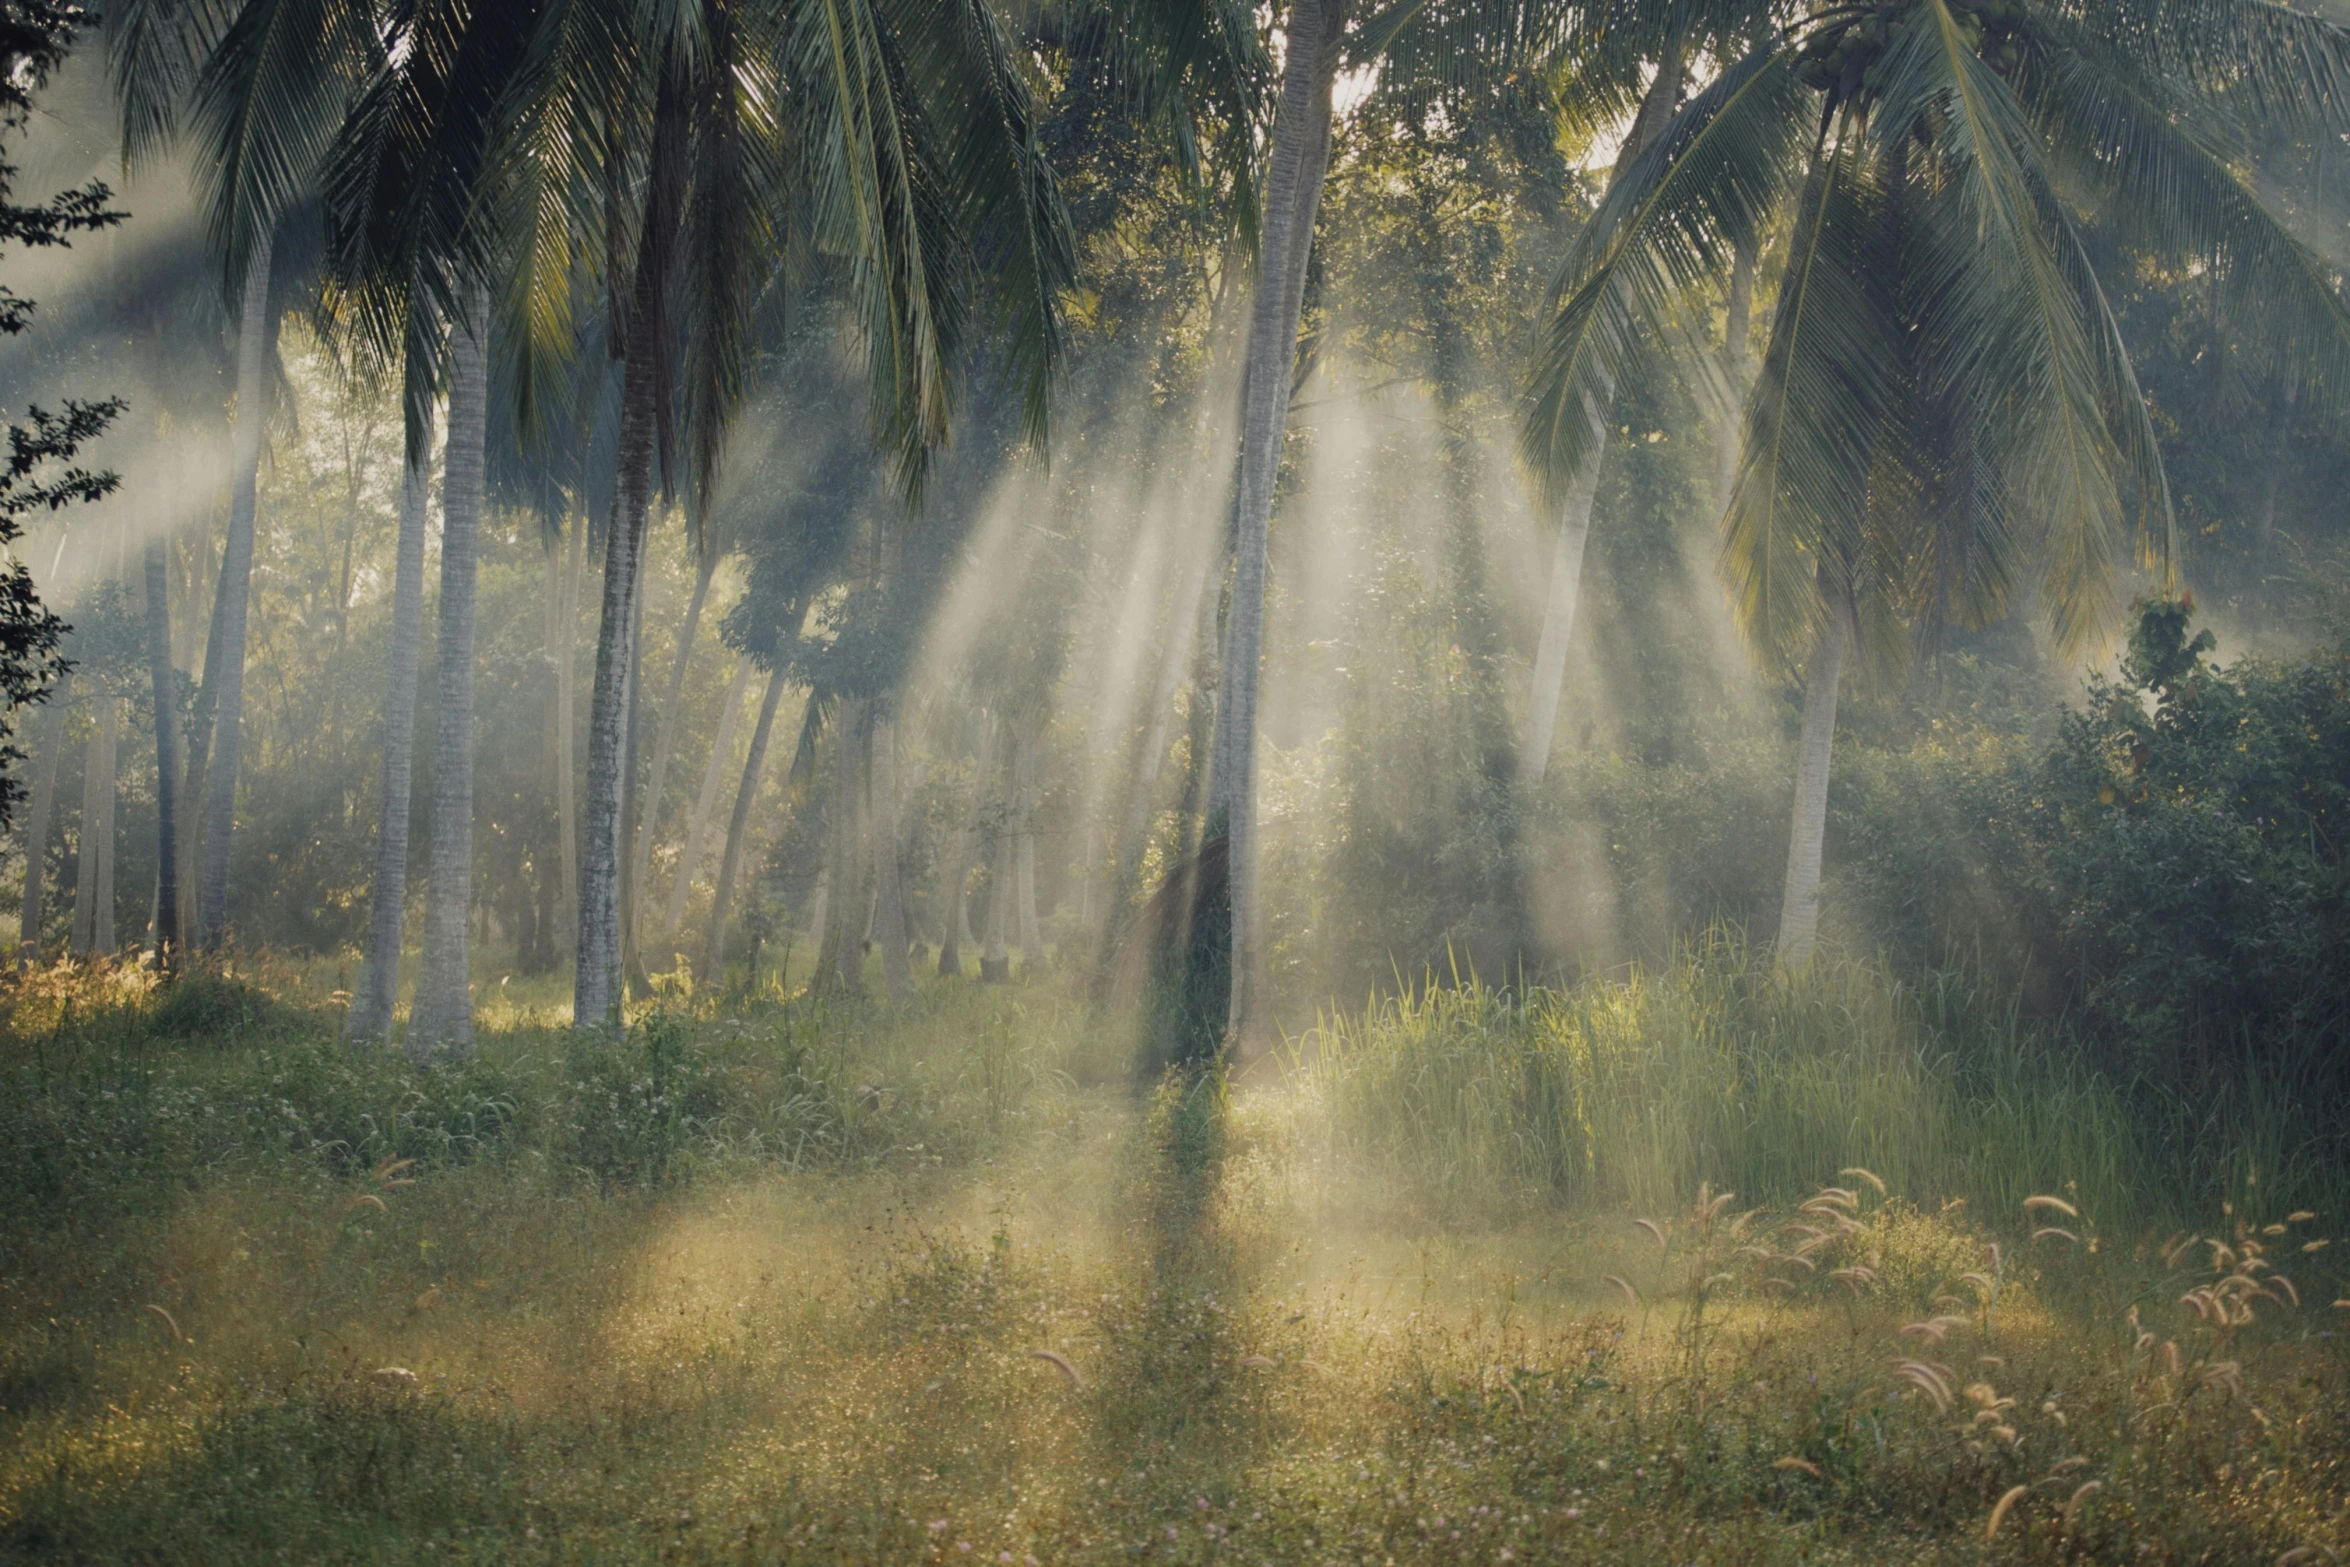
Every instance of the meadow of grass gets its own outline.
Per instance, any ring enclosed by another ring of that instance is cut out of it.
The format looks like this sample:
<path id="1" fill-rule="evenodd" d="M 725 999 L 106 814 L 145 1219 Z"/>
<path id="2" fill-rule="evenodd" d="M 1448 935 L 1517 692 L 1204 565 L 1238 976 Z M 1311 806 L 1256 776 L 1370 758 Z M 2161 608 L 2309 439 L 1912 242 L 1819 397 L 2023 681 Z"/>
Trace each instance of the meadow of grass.
<path id="1" fill-rule="evenodd" d="M 552 992 L 498 985 L 475 1059 L 423 1068 L 341 1045 L 332 971 L 255 966 L 156 991 L 139 970 L 58 968 L 9 982 L 0 1104 L 0 1555 L 52 1561 L 1441 1562 L 2323 1562 L 2350 1548 L 2337 1177 L 2255 1100 L 2231 1109 L 2234 1139 L 2078 1068 L 1961 979 L 1900 985 L 1869 966 L 1825 964 L 1792 981 L 1718 948 L 1659 972 L 1523 997 L 1444 989 L 1329 1020 L 1230 1081 L 1136 1083 L 1132 1027 L 1055 985 L 931 987 L 906 1007 L 671 996 L 616 1042 L 566 1034 Z"/>

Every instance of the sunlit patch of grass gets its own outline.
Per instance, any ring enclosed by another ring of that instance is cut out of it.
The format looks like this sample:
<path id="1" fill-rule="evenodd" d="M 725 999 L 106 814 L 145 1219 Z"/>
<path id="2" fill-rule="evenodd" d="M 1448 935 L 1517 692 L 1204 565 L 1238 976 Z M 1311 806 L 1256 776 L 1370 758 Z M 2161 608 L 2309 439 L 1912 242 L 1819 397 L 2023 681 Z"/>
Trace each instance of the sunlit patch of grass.
<path id="1" fill-rule="evenodd" d="M 0 1230 L 0 1556 L 63 1561 L 1498 1562 L 2257 1561 L 2350 1549 L 2340 1216 L 2203 1202 L 2195 1231 L 2145 1233 L 2080 1185 L 1984 1179 L 1971 1196 L 1907 1183 L 1879 1137 L 1838 1150 L 1824 1120 L 1790 1151 L 1654 1130 L 1718 1111 L 1636 1101 L 1636 1084 L 1678 1093 L 1713 1056 L 1608 1089 L 1645 1119 L 1591 1133 L 1604 1169 L 1645 1145 L 1693 1161 L 1693 1179 L 1659 1156 L 1577 1204 L 1474 1191 L 1413 1127 L 1341 1122 L 1327 1077 L 1168 1083 L 1138 1098 L 1080 1006 L 1049 991 L 965 988 L 895 1011 L 767 1005 L 730 1019 L 679 1009 L 618 1043 L 526 1030 L 484 1036 L 479 1061 L 427 1070 L 345 1054 L 330 1036 L 177 1044 L 140 1032 L 140 1002 L 100 1033 L 9 1042 L 13 1127 L 137 1148 L 58 1166 L 68 1200 L 12 1201 Z M 1411 1037 L 1468 1092 L 1483 1092 L 1458 1041 L 1432 1029 Z M 468 1092 L 510 1107 L 470 1144 L 444 1134 Z M 1508 1021 L 1485 1016 L 1489 1076 L 1513 1083 Z M 1814 1001 L 1763 1000 L 1742 1017 L 1824 1016 Z M 1645 1017 L 1696 1001 L 1655 995 L 1612 1002 Z M 0 1168 L 21 1198 L 36 1166 L 19 1152 Z"/>

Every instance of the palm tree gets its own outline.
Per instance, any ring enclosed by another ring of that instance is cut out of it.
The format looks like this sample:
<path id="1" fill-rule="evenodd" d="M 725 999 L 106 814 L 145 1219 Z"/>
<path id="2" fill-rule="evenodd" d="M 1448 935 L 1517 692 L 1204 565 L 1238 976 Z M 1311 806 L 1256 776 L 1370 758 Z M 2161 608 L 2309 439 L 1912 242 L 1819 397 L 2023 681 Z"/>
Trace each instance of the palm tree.
<path id="1" fill-rule="evenodd" d="M 2028 580 L 2060 650 L 2076 652 L 2110 615 L 2126 551 L 2167 575 L 2175 569 L 2168 492 L 2154 433 L 2092 257 L 2086 210 L 2136 251 L 2207 269 L 2250 350 L 2295 365 L 2310 401 L 2337 418 L 2350 403 L 2350 322 L 2326 268 L 2267 212 L 2229 155 L 2249 114 L 2343 128 L 2350 32 L 2256 0 L 1880 1 L 1797 11 L 1692 99 L 1617 182 L 1562 266 L 1527 400 L 1521 450 L 1554 487 L 1570 483 L 1597 455 L 1585 409 L 1650 343 L 1686 333 L 1677 305 L 1703 291 L 1779 218 L 1792 235 L 1769 339 L 1744 411 L 1743 446 L 1723 528 L 1723 559 L 1737 615 L 1761 657 L 1782 669 L 1808 662 L 1806 709 L 1778 951 L 1791 963 L 1807 958 L 1816 934 L 1825 803 L 1838 693 L 1853 654 L 1899 659 L 1905 631 L 1925 636 L 1998 618 Z"/>
<path id="2" fill-rule="evenodd" d="M 153 940 L 158 969 L 167 971 L 178 960 L 182 942 L 178 919 L 177 844 L 178 820 L 178 680 L 172 661 L 168 593 L 168 566 L 164 540 L 159 536 L 148 539 L 143 554 L 146 621 L 157 765 L 156 791 L 158 876 Z"/>

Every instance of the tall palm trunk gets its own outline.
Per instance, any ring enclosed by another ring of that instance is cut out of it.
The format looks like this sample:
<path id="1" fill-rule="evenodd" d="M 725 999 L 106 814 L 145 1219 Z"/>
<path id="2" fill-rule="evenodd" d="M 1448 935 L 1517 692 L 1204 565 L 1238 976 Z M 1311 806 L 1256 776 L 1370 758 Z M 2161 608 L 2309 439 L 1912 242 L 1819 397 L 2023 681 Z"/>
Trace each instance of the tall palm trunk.
<path id="1" fill-rule="evenodd" d="M 714 893 L 701 967 L 709 983 L 717 984 L 724 974 L 725 940 L 733 893 L 748 836 L 749 822 L 761 782 L 765 756 L 771 740 L 775 716 L 787 682 L 786 670 L 780 665 L 770 674 L 737 792 Z M 746 657 L 741 666 L 745 673 L 753 666 Z"/>
<path id="2" fill-rule="evenodd" d="M 1615 391 L 1612 381 L 1584 407 L 1590 426 L 1590 453 L 1575 478 L 1563 505 L 1527 713 L 1526 739 L 1520 760 L 1521 777 L 1529 790 L 1543 782 L 1555 738 L 1555 727 L 1568 650 L 1579 604 L 1581 571 L 1602 472 L 1614 425 Z M 1660 132 L 1673 114 L 1685 74 L 1685 40 L 1676 34 L 1666 50 L 1619 152 L 1610 179 L 1611 188 L 1650 139 Z"/>
<path id="3" fill-rule="evenodd" d="M 157 878 L 153 937 L 158 968 L 168 968 L 176 959 L 181 946 L 177 868 L 178 806 L 177 680 L 173 663 L 168 598 L 168 563 L 162 538 L 149 539 L 144 550 L 146 618 L 156 746 Z"/>
<path id="4" fill-rule="evenodd" d="M 688 827 L 684 848 L 673 881 L 662 925 L 665 940 L 674 940 L 682 922 L 685 904 L 690 894 L 691 881 L 706 846 L 707 830 L 726 770 L 743 703 L 743 699 L 756 668 L 749 658 L 740 658 L 723 697 L 718 726 Z"/>
<path id="5" fill-rule="evenodd" d="M 874 938 L 879 948 L 886 988 L 892 1001 L 902 1003 L 912 995 L 908 937 L 899 864 L 900 849 L 894 721 L 885 712 L 871 725 L 869 783 L 875 862 Z"/>
<path id="6" fill-rule="evenodd" d="M 682 697 L 701 618 L 717 562 L 714 552 L 699 568 L 680 632 L 663 699 L 654 710 L 655 743 L 634 830 L 629 886 L 640 909 L 649 903 L 651 850 L 660 815 L 682 707 Z"/>
<path id="7" fill-rule="evenodd" d="M 76 892 L 72 939 L 73 949 L 85 956 L 113 949 L 113 871 L 115 799 L 115 760 L 118 736 L 119 702 L 102 685 L 93 687 L 93 723 L 86 747 L 79 851 L 76 860 Z"/>
<path id="8" fill-rule="evenodd" d="M 579 906 L 579 833 L 576 776 L 576 633 L 580 588 L 585 576 L 586 518 L 571 517 L 563 561 L 557 565 L 558 580 L 548 633 L 548 656 L 554 662 L 556 678 L 554 783 L 561 841 L 561 927 L 569 933 L 562 943 L 575 957 Z"/>
<path id="9" fill-rule="evenodd" d="M 218 588 L 220 657 L 212 678 L 218 686 L 212 706 L 212 755 L 205 783 L 202 859 L 198 890 L 198 917 L 201 940 L 208 949 L 217 949 L 227 938 L 229 865 L 241 746 L 242 691 L 254 540 L 258 465 L 265 411 L 264 374 L 269 332 L 268 303 L 273 236 L 265 229 L 257 236 L 249 255 L 240 312 L 232 502 Z"/>
<path id="10" fill-rule="evenodd" d="M 1024 976 L 1042 973 L 1046 963 L 1035 895 L 1035 833 L 1034 826 L 1039 719 L 1031 715 L 1015 733 L 1013 817 L 1016 860 L 1016 899 Z"/>
<path id="11" fill-rule="evenodd" d="M 397 537 L 387 685 L 384 710 L 379 817 L 367 947 L 360 986 L 346 1021 L 346 1034 L 354 1041 L 388 1036 L 395 1014 L 406 902 L 417 682 L 421 651 L 428 501 L 425 463 L 419 460 L 404 463 Z"/>
<path id="12" fill-rule="evenodd" d="M 1796 968 L 1808 961 L 1816 940 L 1822 874 L 1825 816 L 1841 675 L 1853 635 L 1852 610 L 1848 602 L 1837 604 L 1822 632 L 1806 679 L 1805 708 L 1799 745 L 1799 765 L 1776 953 L 1780 961 Z"/>
<path id="13" fill-rule="evenodd" d="M 1210 816 L 1221 817 L 1230 845 L 1231 976 L 1227 1032 L 1238 1038 L 1252 1022 L 1258 949 L 1255 761 L 1269 526 L 1293 380 L 1306 267 L 1327 166 L 1331 135 L 1333 85 L 1345 19 L 1345 0 L 1293 0 L 1286 39 L 1287 57 L 1262 212 L 1259 279 L 1251 314 L 1247 350 L 1234 573 L 1226 634 Z"/>
<path id="14" fill-rule="evenodd" d="M 443 1045 L 460 1054 L 470 1053 L 472 1038 L 468 939 L 473 841 L 473 681 L 480 515 L 483 499 L 487 404 L 488 291 L 479 285 L 470 291 L 466 319 L 454 327 L 443 484 L 443 533 L 439 615 L 436 734 L 424 951 L 408 1041 L 411 1055 L 421 1059 Z"/>
<path id="15" fill-rule="evenodd" d="M 56 796 L 61 759 L 65 746 L 65 720 L 70 697 L 71 673 L 62 675 L 46 695 L 47 720 L 42 732 L 26 826 L 24 848 L 26 867 L 20 910 L 20 958 L 28 961 L 39 954 L 44 913 L 43 885 L 48 842 L 56 808 Z"/>
<path id="16" fill-rule="evenodd" d="M 976 763 L 963 820 L 954 835 L 939 884 L 942 901 L 942 934 L 937 969 L 940 976 L 962 978 L 961 948 L 975 942 L 969 920 L 968 878 L 971 858 L 977 842 L 986 795 L 986 782 L 994 752 L 995 724 L 985 708 L 973 708 Z"/>
<path id="17" fill-rule="evenodd" d="M 1016 895 L 1016 833 L 1013 822 L 1016 805 L 1016 769 L 1005 767 L 1002 808 L 995 839 L 985 937 L 978 977 L 985 983 L 1006 983 L 1011 977 L 1008 940 Z"/>

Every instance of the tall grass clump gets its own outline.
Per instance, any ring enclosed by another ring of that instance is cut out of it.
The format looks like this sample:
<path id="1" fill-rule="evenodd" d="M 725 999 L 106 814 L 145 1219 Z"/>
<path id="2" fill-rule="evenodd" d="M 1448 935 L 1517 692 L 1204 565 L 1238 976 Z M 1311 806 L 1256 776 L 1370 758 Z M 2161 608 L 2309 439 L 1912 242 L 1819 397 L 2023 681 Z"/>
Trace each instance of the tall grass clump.
<path id="1" fill-rule="evenodd" d="M 1793 972 L 1720 932 L 1657 968 L 1565 987 L 1501 991 L 1478 982 L 1422 987 L 1350 1015 L 1327 1015 L 1297 1044 L 1296 1066 L 1318 1097 L 1335 1159 L 1410 1207 L 1663 1207 L 1707 1179 L 1756 1201 L 1794 1199 L 1836 1168 L 1863 1163 L 1914 1196 L 2005 1212 L 2030 1191 L 2070 1186 L 2118 1217 L 2183 1199 L 2175 1144 L 2128 1094 L 2022 1023 L 2013 1003 L 1960 972 L 1904 980 L 1876 962 L 1825 957 Z"/>

